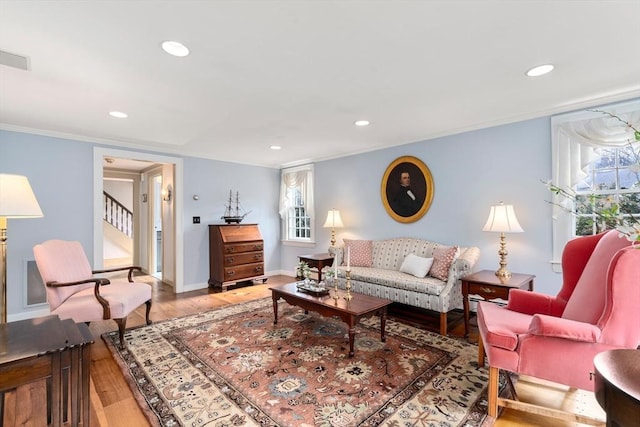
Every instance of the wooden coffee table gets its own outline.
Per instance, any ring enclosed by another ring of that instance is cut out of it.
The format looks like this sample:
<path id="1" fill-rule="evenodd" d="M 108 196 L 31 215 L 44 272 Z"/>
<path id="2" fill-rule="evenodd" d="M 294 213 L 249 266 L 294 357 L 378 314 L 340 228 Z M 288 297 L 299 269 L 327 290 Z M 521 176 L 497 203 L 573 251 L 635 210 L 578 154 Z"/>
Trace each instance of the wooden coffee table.
<path id="1" fill-rule="evenodd" d="M 355 327 L 362 318 L 379 313 L 381 322 L 381 341 L 386 342 L 385 332 L 387 307 L 393 301 L 362 294 L 352 293 L 353 298 L 348 303 L 343 297 L 346 291 L 338 290 L 340 298 L 337 300 L 333 298 L 334 293 L 332 289 L 329 295 L 321 296 L 315 296 L 298 290 L 295 282 L 271 288 L 272 294 L 274 314 L 274 325 L 278 320 L 278 305 L 277 301 L 281 298 L 291 305 L 316 312 L 325 317 L 337 316 L 349 326 L 349 358 L 354 356 Z"/>

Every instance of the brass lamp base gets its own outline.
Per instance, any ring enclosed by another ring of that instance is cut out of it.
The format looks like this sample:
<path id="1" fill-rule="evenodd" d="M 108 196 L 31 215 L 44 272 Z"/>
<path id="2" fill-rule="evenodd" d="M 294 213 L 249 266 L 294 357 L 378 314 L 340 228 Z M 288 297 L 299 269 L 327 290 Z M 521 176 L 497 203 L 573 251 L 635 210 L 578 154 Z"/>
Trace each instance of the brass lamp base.
<path id="1" fill-rule="evenodd" d="M 501 279 L 506 280 L 510 279 L 512 274 L 507 270 L 501 267 L 500 269 L 495 272 L 495 275 Z"/>

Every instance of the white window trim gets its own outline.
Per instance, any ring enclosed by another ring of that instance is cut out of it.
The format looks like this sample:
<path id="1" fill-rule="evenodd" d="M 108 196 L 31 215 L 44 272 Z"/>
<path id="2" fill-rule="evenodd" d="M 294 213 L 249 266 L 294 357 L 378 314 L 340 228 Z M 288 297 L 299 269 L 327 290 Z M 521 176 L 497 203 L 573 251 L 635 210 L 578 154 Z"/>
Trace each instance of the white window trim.
<path id="1" fill-rule="evenodd" d="M 592 119 L 598 119 L 604 117 L 601 112 L 583 111 L 551 117 L 552 143 L 552 183 L 561 188 L 573 188 L 585 175 L 584 168 L 596 158 L 594 150 L 599 147 L 620 147 L 624 145 L 616 142 L 604 143 L 588 139 L 580 136 L 580 132 L 576 131 L 580 124 Z M 559 206 L 562 201 L 560 196 L 551 193 L 552 211 L 552 256 L 551 263 L 554 271 L 561 272 L 561 262 L 562 252 L 567 242 L 574 237 L 575 219 L 572 214 Z M 621 114 L 640 111 L 640 99 L 630 102 L 595 108 L 616 114 Z"/>
<path id="2" fill-rule="evenodd" d="M 281 174 L 281 185 L 279 205 L 279 212 L 281 219 L 281 242 L 286 245 L 297 246 L 315 246 L 315 221 L 314 198 L 314 164 L 309 164 L 290 168 L 282 169 Z M 309 239 L 288 239 L 287 236 L 286 210 L 290 207 L 290 203 L 287 198 L 287 190 L 300 184 L 304 180 L 306 181 L 304 198 L 305 200 L 305 212 L 310 216 L 310 235 Z"/>

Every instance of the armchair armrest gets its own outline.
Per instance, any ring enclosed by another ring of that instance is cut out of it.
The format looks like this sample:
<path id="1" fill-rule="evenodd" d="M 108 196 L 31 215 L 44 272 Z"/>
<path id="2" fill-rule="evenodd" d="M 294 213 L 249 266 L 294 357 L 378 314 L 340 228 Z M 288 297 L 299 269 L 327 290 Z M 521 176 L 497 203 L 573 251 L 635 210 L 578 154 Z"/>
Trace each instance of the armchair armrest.
<path id="1" fill-rule="evenodd" d="M 90 278 L 92 279 L 87 279 L 79 281 L 71 282 L 59 282 L 55 281 L 47 282 L 45 286 L 56 287 L 61 287 L 77 285 L 89 283 L 95 283 L 97 286 L 110 284 L 110 280 L 105 278 Z"/>
<path id="2" fill-rule="evenodd" d="M 562 313 L 567 302 L 558 298 L 558 297 L 536 292 L 527 291 L 522 289 L 510 289 L 507 309 L 529 315 L 541 314 L 559 317 Z"/>
<path id="3" fill-rule="evenodd" d="M 142 271 L 142 268 L 139 266 L 127 266 L 125 267 L 116 267 L 107 269 L 95 270 L 92 271 L 93 274 L 109 273 L 112 272 L 123 271 L 128 270 L 128 280 L 129 282 L 133 282 L 133 277 L 132 279 L 133 271 Z"/>
<path id="4" fill-rule="evenodd" d="M 573 341 L 588 342 L 593 343 L 598 342 L 601 335 L 601 330 L 595 325 L 589 323 L 540 314 L 535 314 L 530 324 L 528 332 L 533 335 L 568 339 Z"/>
<path id="5" fill-rule="evenodd" d="M 529 315 L 540 314 L 551 315 L 551 300 L 553 297 L 549 295 L 540 293 L 527 291 L 520 289 L 511 289 L 509 293 L 509 297 L 507 305 L 507 309 Z"/>
<path id="6" fill-rule="evenodd" d="M 95 283 L 94 290 L 94 295 L 100 304 L 103 308 L 103 319 L 107 320 L 111 318 L 109 302 L 105 298 L 101 296 L 99 290 L 100 286 L 110 284 L 110 280 L 105 278 L 92 278 L 74 282 L 60 282 L 52 281 L 46 283 L 46 286 L 55 287 L 61 287 L 77 285 L 89 283 Z"/>

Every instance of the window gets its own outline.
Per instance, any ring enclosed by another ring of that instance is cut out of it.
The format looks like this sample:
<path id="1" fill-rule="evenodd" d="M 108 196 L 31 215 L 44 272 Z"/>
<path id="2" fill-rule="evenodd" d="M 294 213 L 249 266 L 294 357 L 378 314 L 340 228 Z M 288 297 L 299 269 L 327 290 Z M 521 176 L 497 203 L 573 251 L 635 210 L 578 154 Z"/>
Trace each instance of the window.
<path id="1" fill-rule="evenodd" d="M 589 235 L 605 230 L 606 224 L 593 212 L 612 207 L 612 201 L 621 205 L 625 210 L 634 214 L 640 212 L 639 163 L 640 144 L 636 142 L 632 130 L 617 119 L 602 112 L 605 111 L 616 115 L 638 128 L 640 124 L 640 100 L 632 101 L 598 108 L 599 111 L 588 110 L 556 116 L 551 118 L 552 136 L 552 183 L 558 187 L 574 191 L 576 195 L 576 204 L 570 207 L 577 213 L 573 215 L 561 207 L 566 201 L 552 194 L 553 254 L 552 263 L 554 270 L 559 271 L 562 251 L 568 240 L 581 235 Z"/>
<path id="2" fill-rule="evenodd" d="M 614 227 L 614 223 L 607 223 L 597 216 L 594 211 L 600 212 L 607 209 L 612 209 L 612 203 L 620 206 L 620 215 L 627 217 L 640 215 L 640 173 L 633 168 L 639 161 L 637 153 L 629 146 L 618 148 L 595 150 L 599 157 L 588 165 L 586 171 L 586 177 L 576 185 L 576 216 L 574 226 L 574 236 L 592 235 Z"/>
<path id="3" fill-rule="evenodd" d="M 313 196 L 313 165 L 306 165 L 300 167 L 285 169 L 282 172 L 282 178 L 280 200 L 280 214 L 282 221 L 282 235 L 283 241 L 305 243 L 314 243 L 314 219 Z"/>

